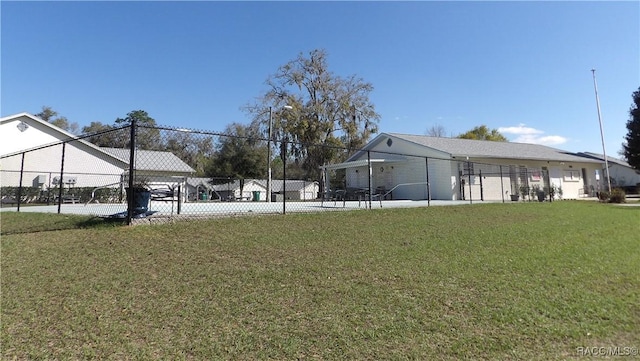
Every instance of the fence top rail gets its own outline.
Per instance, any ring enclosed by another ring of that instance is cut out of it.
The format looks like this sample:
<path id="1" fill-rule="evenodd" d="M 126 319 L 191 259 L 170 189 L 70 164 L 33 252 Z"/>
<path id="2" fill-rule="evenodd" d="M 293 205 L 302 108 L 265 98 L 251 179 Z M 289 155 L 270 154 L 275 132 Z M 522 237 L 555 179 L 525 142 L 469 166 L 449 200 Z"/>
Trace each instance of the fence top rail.
<path id="1" fill-rule="evenodd" d="M 89 138 L 105 134 L 122 130 L 131 127 L 128 125 L 126 126 L 120 127 L 94 133 L 81 135 L 72 137 L 30 148 L 5 154 L 0 156 L 0 159 L 2 159 L 11 157 L 40 150 L 65 144 L 77 141 L 85 145 L 93 148 L 100 149 L 100 147 L 86 140 L 86 138 Z"/>

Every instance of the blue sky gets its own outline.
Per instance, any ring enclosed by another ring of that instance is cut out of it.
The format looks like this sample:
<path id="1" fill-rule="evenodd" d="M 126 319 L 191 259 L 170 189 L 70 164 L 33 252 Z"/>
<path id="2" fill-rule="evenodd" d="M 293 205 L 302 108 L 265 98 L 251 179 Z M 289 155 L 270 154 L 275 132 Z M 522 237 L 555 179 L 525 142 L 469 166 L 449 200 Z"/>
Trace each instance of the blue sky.
<path id="1" fill-rule="evenodd" d="M 144 109 L 162 125 L 219 131 L 232 122 L 250 123 L 249 117 L 240 108 L 267 91 L 265 79 L 298 54 L 321 48 L 327 51 L 330 70 L 339 76 L 357 75 L 375 86 L 371 98 L 382 118 L 379 127 L 382 132 L 421 134 L 437 123 L 453 136 L 482 124 L 501 130 L 510 140 L 545 144 L 567 150 L 602 152 L 591 68 L 595 67 L 608 155 L 617 156 L 625 133 L 632 92 L 640 87 L 640 2 L 208 2 L 0 2 L 1 19 L 1 116 L 23 112 L 38 113 L 45 104 L 82 127 L 94 120 L 109 124 L 133 110 Z"/>

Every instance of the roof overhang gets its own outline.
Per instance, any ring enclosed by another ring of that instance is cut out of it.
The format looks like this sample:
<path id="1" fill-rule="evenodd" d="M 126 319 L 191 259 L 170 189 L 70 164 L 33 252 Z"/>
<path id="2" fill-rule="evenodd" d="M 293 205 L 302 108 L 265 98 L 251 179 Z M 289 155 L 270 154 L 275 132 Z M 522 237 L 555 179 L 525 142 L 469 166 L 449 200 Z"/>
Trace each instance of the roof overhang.
<path id="1" fill-rule="evenodd" d="M 348 161 L 348 162 L 325 165 L 319 167 L 323 170 L 330 170 L 343 169 L 361 167 L 367 167 L 370 161 L 371 164 L 376 163 L 390 163 L 395 161 L 380 159 L 373 159 L 369 160 L 363 159 L 364 160 Z"/>
<path id="2" fill-rule="evenodd" d="M 67 143 L 76 146 L 84 147 L 100 155 L 108 158 L 114 166 L 125 169 L 128 166 L 128 162 L 118 158 L 113 155 L 103 151 L 101 148 L 86 140 L 68 132 L 31 114 L 22 112 L 18 114 L 12 115 L 6 117 L 0 118 L 0 124 L 19 120 L 23 122 L 25 118 L 32 122 L 33 122 L 58 134 L 58 142 L 49 143 L 10 153 L 1 155 L 3 158 L 17 155 L 23 153 L 58 145 L 58 144 Z"/>

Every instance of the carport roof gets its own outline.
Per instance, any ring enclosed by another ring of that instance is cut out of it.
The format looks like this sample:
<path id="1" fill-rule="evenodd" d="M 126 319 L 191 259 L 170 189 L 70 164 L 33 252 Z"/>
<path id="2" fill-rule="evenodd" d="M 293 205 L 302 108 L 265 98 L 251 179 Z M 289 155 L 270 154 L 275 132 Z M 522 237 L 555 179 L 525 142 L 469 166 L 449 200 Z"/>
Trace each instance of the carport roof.
<path id="1" fill-rule="evenodd" d="M 195 170 L 171 152 L 163 151 L 136 150 L 136 159 L 135 164 L 136 170 L 143 171 L 169 172 L 186 175 L 195 173 Z M 100 149 L 106 153 L 111 155 L 128 163 L 130 150 L 125 148 L 115 148 L 101 147 Z"/>
<path id="2" fill-rule="evenodd" d="M 360 167 L 367 166 L 369 161 L 366 159 L 362 159 L 364 160 L 349 161 L 342 163 L 330 164 L 319 167 L 324 170 L 331 170 Z M 371 163 L 379 163 L 390 162 L 389 160 L 381 159 L 370 159 Z"/>

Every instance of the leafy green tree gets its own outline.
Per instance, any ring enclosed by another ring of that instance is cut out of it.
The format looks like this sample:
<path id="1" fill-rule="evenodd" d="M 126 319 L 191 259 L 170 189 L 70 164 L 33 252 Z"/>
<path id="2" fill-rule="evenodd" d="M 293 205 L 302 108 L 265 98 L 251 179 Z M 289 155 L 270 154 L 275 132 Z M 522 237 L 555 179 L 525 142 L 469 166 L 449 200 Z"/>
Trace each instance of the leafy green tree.
<path id="1" fill-rule="evenodd" d="M 482 126 L 477 126 L 470 130 L 457 136 L 457 138 L 466 139 L 480 140 L 495 141 L 506 142 L 509 140 L 501 134 L 497 129 L 490 129 L 485 125 L 480 125 Z"/>
<path id="2" fill-rule="evenodd" d="M 177 132 L 169 132 L 164 143 L 163 150 L 171 152 L 195 169 L 197 176 L 204 176 L 207 166 L 214 155 L 214 144 L 211 137 L 198 137 L 194 134 L 176 131 Z"/>
<path id="3" fill-rule="evenodd" d="M 48 106 L 43 106 L 41 112 L 35 114 L 35 116 L 60 128 L 73 134 L 77 134 L 79 129 L 79 125 L 75 122 L 69 122 L 67 118 L 63 116 L 59 116 L 58 112 L 54 110 Z"/>
<path id="4" fill-rule="evenodd" d="M 628 131 L 625 137 L 625 141 L 623 144 L 623 154 L 629 164 L 637 170 L 640 170 L 640 86 L 637 91 L 633 92 L 632 97 L 633 102 L 629 110 L 630 117 L 626 125 Z"/>
<path id="5" fill-rule="evenodd" d="M 216 154 L 206 172 L 207 176 L 214 178 L 225 177 L 229 177 L 241 180 L 240 187 L 244 188 L 244 178 L 266 178 L 266 172 L 265 164 L 266 154 L 266 146 L 257 127 L 253 126 L 246 126 L 237 123 L 233 123 L 227 127 L 225 133 L 229 136 L 222 136 L 219 142 L 216 146 Z"/>
<path id="6" fill-rule="evenodd" d="M 126 118 L 118 118 L 114 121 L 116 126 L 123 126 L 132 124 L 133 120 L 137 123 L 136 144 L 139 149 L 150 150 L 163 150 L 163 145 L 159 130 L 157 128 L 156 120 L 149 116 L 147 112 L 142 110 L 136 110 L 128 113 Z M 129 146 L 130 142 L 128 140 L 125 146 Z"/>
<path id="7" fill-rule="evenodd" d="M 86 140 L 100 147 L 125 147 L 128 142 L 128 133 L 118 132 L 113 130 L 117 127 L 110 125 L 106 125 L 100 122 L 95 121 L 82 128 L 82 134 L 87 135 Z"/>
<path id="8" fill-rule="evenodd" d="M 373 90 L 373 85 L 354 75 L 343 78 L 330 72 L 326 52 L 322 50 L 313 50 L 307 55 L 300 53 L 297 58 L 283 65 L 267 80 L 268 90 L 259 99 L 258 103 L 245 107 L 265 135 L 269 126 L 269 108 L 274 109 L 272 129 L 273 140 L 278 142 L 287 137 L 290 143 L 290 154 L 307 173 L 309 177 L 319 179 L 321 165 L 343 160 L 351 153 L 365 145 L 371 135 L 378 132 L 377 125 L 380 118 L 368 96 Z M 283 110 L 283 106 L 292 106 L 291 110 Z M 350 149 L 349 153 L 338 148 Z"/>

